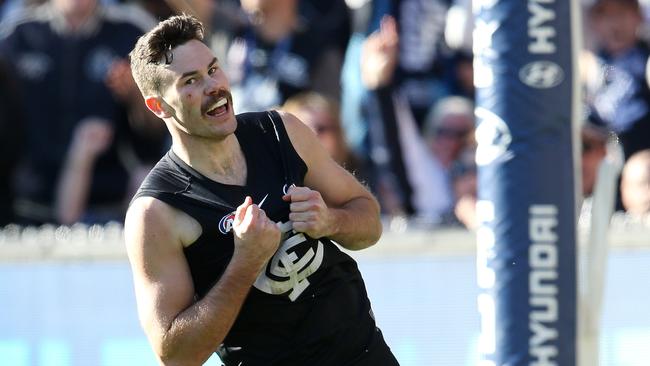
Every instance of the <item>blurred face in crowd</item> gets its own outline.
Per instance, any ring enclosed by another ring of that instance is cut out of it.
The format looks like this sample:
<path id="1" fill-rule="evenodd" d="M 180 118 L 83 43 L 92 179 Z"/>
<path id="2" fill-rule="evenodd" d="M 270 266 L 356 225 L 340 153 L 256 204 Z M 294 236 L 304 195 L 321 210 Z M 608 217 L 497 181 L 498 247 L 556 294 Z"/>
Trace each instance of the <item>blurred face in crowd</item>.
<path id="1" fill-rule="evenodd" d="M 634 155 L 628 160 L 623 170 L 621 184 L 621 194 L 623 206 L 628 213 L 637 215 L 650 213 L 650 150 L 645 150 Z"/>
<path id="2" fill-rule="evenodd" d="M 461 114 L 448 114 L 441 117 L 441 120 L 434 130 L 434 134 L 430 139 L 430 145 L 434 153 L 438 159 L 444 166 L 448 166 L 459 157 L 464 148 L 469 145 L 474 122 L 472 117 Z"/>
<path id="3" fill-rule="evenodd" d="M 592 28 L 595 32 L 596 40 L 606 51 L 614 55 L 624 52 L 630 48 L 636 43 L 638 30 L 643 20 L 638 6 L 632 0 L 601 0 L 590 10 Z"/>
<path id="4" fill-rule="evenodd" d="M 236 128 L 236 121 L 232 105 L 229 82 L 210 49 L 200 41 L 192 40 L 175 48 L 172 52 L 172 63 L 166 66 L 167 70 L 161 96 L 147 98 L 147 105 L 155 112 L 156 107 L 155 103 L 159 103 L 163 111 L 163 115 L 158 116 L 172 122 L 174 128 L 194 137 L 222 139 L 234 132 Z"/>
<path id="5" fill-rule="evenodd" d="M 332 116 L 326 108 L 304 106 L 291 112 L 312 129 L 317 136 L 319 140 L 326 150 L 335 161 L 342 163 L 345 158 L 346 151 L 344 150 L 345 143 L 340 125 L 336 117 Z"/>
<path id="6" fill-rule="evenodd" d="M 90 16 L 93 12 L 97 6 L 98 0 L 52 0 L 53 5 L 67 18 L 84 19 Z"/>
<path id="7" fill-rule="evenodd" d="M 286 9 L 290 9 L 296 5 L 296 0 L 241 0 L 240 3 L 243 10 L 250 14 L 269 14 L 274 12 L 272 11 L 278 11 Z"/>

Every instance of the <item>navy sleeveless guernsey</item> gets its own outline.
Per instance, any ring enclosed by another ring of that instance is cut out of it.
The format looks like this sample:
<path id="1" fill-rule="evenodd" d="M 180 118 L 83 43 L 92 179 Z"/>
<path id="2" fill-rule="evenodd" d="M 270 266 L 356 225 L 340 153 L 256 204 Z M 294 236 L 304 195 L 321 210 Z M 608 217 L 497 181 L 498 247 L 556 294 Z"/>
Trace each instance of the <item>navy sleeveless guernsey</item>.
<path id="1" fill-rule="evenodd" d="M 289 139 L 280 116 L 275 111 L 237 115 L 237 127 L 235 133 L 245 157 L 248 175 L 245 186 L 223 184 L 207 178 L 189 166 L 170 150 L 151 171 L 134 197 L 149 196 L 154 197 L 188 214 L 202 225 L 202 234 L 195 242 L 185 248 L 184 253 L 190 268 L 197 298 L 203 297 L 219 279 L 233 255 L 233 234 L 231 229 L 234 212 L 247 196 L 252 196 L 254 204 L 264 201 L 262 206 L 268 217 L 279 225 L 283 233 L 281 246 L 257 278 L 233 326 L 219 349 L 220 356 L 227 365 L 285 366 L 290 365 L 363 365 L 370 349 L 380 347 L 390 353 L 375 325 L 365 287 L 355 261 L 327 238 L 315 239 L 293 231 L 288 220 L 289 204 L 281 199 L 292 183 L 301 187 L 308 167 L 294 149 Z"/>

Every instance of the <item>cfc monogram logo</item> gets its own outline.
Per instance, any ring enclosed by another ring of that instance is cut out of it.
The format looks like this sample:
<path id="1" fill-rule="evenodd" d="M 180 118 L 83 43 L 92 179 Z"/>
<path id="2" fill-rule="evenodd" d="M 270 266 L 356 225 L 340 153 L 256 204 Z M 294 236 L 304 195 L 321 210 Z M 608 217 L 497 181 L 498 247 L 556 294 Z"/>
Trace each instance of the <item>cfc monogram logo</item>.
<path id="1" fill-rule="evenodd" d="M 297 245 L 306 242 L 307 238 L 301 233 L 295 233 L 292 229 L 292 221 L 284 223 L 279 223 L 278 225 L 283 234 L 283 241 L 275 254 L 269 261 L 264 271 L 260 273 L 254 284 L 256 288 L 266 293 L 274 295 L 280 295 L 289 292 L 288 296 L 291 301 L 295 301 L 300 295 L 310 284 L 307 278 L 318 270 L 322 264 L 324 253 L 324 247 L 322 242 L 315 240 L 316 246 L 309 248 L 300 258 L 294 248 Z"/>

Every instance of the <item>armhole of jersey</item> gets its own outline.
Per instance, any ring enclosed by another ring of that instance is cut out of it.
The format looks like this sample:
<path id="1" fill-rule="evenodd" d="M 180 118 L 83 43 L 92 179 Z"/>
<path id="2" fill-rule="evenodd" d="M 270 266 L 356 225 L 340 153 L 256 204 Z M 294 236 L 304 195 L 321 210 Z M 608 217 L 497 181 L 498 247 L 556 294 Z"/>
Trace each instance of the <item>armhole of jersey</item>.
<path id="1" fill-rule="evenodd" d="M 302 158 L 295 149 L 289 137 L 281 117 L 276 110 L 267 112 L 273 128 L 275 136 L 279 144 L 283 163 L 285 171 L 285 180 L 288 184 L 303 183 L 304 175 L 307 173 L 308 167 Z"/>
<path id="2" fill-rule="evenodd" d="M 174 209 L 181 211 L 195 220 L 202 226 L 200 217 L 195 216 L 194 210 L 188 208 L 187 203 L 180 198 L 171 193 L 167 192 L 163 192 L 146 190 L 139 190 L 130 201 L 129 206 L 137 199 L 141 197 L 151 197 L 160 201 L 168 205 Z"/>
<path id="3" fill-rule="evenodd" d="M 129 207 L 134 203 L 136 199 L 143 197 L 151 197 L 161 201 L 175 208 L 178 208 L 177 204 L 178 202 L 174 198 L 174 196 L 166 192 L 153 191 L 147 190 L 139 190 L 133 197 L 129 203 Z"/>

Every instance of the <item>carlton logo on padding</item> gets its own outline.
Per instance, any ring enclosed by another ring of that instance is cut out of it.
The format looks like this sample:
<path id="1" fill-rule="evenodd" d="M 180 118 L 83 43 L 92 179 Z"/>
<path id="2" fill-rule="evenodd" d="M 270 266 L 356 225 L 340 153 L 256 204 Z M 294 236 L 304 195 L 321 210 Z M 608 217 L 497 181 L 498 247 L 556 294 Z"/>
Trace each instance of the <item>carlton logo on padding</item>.
<path id="1" fill-rule="evenodd" d="M 560 84 L 564 79 L 564 73 L 561 67 L 556 63 L 549 61 L 535 61 L 527 64 L 520 69 L 519 76 L 520 80 L 525 84 L 531 87 L 539 89 L 545 89 L 554 87 Z"/>
<path id="2" fill-rule="evenodd" d="M 475 114 L 478 124 L 475 133 L 477 144 L 475 159 L 477 166 L 486 166 L 498 160 L 505 160 L 511 158 L 513 154 L 508 151 L 512 138 L 508 125 L 503 120 L 503 119 L 491 111 L 481 107 L 475 109 Z"/>

